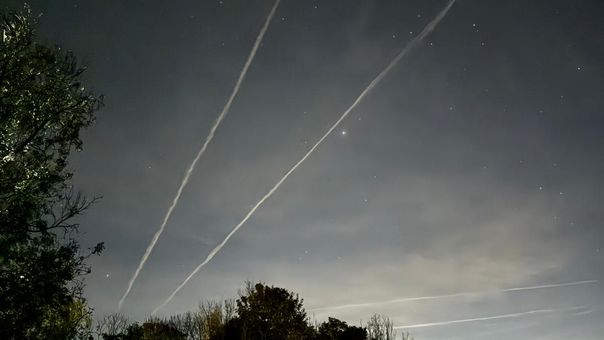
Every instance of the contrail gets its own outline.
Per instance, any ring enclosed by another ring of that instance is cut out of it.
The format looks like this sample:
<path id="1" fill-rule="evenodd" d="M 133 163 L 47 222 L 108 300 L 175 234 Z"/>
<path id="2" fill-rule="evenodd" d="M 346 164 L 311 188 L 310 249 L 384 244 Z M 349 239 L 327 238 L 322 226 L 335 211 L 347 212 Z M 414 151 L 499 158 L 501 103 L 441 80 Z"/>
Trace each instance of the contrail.
<path id="1" fill-rule="evenodd" d="M 163 231 L 169 219 L 179 200 L 184 188 L 187 184 L 192 173 L 197 163 L 204 153 L 212 140 L 216 131 L 220 124 L 227 114 L 233 102 L 239 91 L 241 85 L 261 43 L 264 35 L 272 19 L 281 0 L 276 0 L 257 37 L 250 53 L 238 78 L 234 88 L 229 98 L 218 117 L 214 123 L 203 145 L 190 165 L 185 174 L 178 190 L 166 214 L 160 227 L 156 232 L 142 257 L 137 269 L 128 284 L 128 286 L 118 305 L 118 310 L 121 308 L 133 285 L 141 271 Z"/>
<path id="2" fill-rule="evenodd" d="M 396 326 L 392 328 L 396 329 L 405 329 L 420 328 L 449 325 L 472 322 L 486 321 L 491 320 L 503 319 L 516 318 L 533 315 L 540 314 L 547 314 L 559 312 L 575 311 L 579 311 L 589 309 L 585 306 L 576 306 L 578 307 L 573 307 L 561 309 L 546 309 L 534 310 L 523 312 L 506 314 L 491 316 L 474 318 L 453 320 L 437 322 L 419 324 L 415 324 L 400 326 Z"/>
<path id="3" fill-rule="evenodd" d="M 463 292 L 450 294 L 436 295 L 431 296 L 409 297 L 401 298 L 355 304 L 348 304 L 316 308 L 307 311 L 312 312 L 327 310 L 332 310 L 354 308 L 366 307 L 387 304 L 439 299 L 450 298 L 463 297 L 487 293 L 501 293 L 533 290 L 542 289 L 563 287 L 593 284 L 597 284 L 599 280 L 586 280 L 584 281 L 577 281 L 565 283 L 540 285 L 523 287 L 519 287 L 486 291 Z"/>
<path id="4" fill-rule="evenodd" d="M 315 144 L 310 149 L 298 162 L 294 164 L 288 172 L 257 202 L 245 216 L 232 230 L 219 245 L 216 246 L 207 256 L 203 262 L 199 264 L 164 302 L 153 311 L 153 314 L 170 302 L 175 295 L 187 284 L 189 280 L 217 254 L 229 240 L 267 199 L 271 197 L 273 194 L 285 181 L 314 151 L 337 127 L 348 115 L 364 98 L 397 64 L 409 51 L 429 34 L 445 16 L 456 0 L 449 0 L 445 8 L 424 28 L 422 32 L 410 41 L 402 50 L 390 63 L 361 93 L 352 104 Z"/>

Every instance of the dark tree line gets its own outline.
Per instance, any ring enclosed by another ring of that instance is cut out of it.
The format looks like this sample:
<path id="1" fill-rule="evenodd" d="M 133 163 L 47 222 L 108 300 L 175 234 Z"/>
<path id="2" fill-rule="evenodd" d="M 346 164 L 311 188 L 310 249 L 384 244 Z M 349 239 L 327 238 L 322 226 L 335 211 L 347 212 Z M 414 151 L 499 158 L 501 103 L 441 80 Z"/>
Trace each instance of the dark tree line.
<path id="1" fill-rule="evenodd" d="M 236 300 L 227 300 L 221 303 L 203 303 L 196 312 L 191 312 L 162 319 L 152 318 L 142 323 L 131 323 L 122 315 L 111 315 L 100 321 L 95 330 L 96 335 L 106 340 L 139 340 L 143 339 L 204 340 L 392 340 L 396 337 L 392 322 L 384 316 L 374 314 L 364 326 L 352 326 L 343 321 L 330 317 L 327 321 L 320 323 L 313 323 L 303 308 L 303 300 L 296 294 L 282 288 L 269 286 L 259 283 L 253 285 L 248 283 L 245 289 Z M 409 335 L 403 334 L 403 339 L 410 339 Z"/>

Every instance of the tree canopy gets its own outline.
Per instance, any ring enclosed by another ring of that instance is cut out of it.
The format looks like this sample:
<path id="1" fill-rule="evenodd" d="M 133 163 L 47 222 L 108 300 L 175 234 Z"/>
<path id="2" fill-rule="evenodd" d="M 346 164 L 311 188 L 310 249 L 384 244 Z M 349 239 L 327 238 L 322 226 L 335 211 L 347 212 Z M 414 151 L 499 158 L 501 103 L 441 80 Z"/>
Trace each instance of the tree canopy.
<path id="1" fill-rule="evenodd" d="M 282 340 L 286 339 L 307 340 L 394 340 L 397 335 L 389 318 L 381 315 L 372 316 L 365 326 L 350 326 L 345 322 L 332 317 L 319 325 L 310 321 L 303 307 L 303 300 L 296 294 L 285 289 L 259 283 L 253 284 L 249 282 L 237 300 L 225 300 L 224 303 L 214 302 L 200 304 L 198 311 L 172 316 L 168 318 L 152 318 L 140 323 L 129 324 L 126 318 L 120 314 L 107 315 L 98 324 L 96 333 L 106 340 L 138 340 L 167 339 L 214 340 Z M 411 340 L 407 333 L 403 333 L 403 339 Z"/>
<path id="2" fill-rule="evenodd" d="M 303 308 L 303 300 L 296 295 L 282 288 L 267 286 L 261 283 L 258 283 L 253 286 L 248 286 L 246 295 L 241 296 L 237 301 L 237 312 L 242 324 L 243 329 L 247 337 L 251 339 L 264 339 L 268 340 L 287 339 L 306 339 L 314 331 L 308 326 L 306 313 Z"/>
<path id="3" fill-rule="evenodd" d="M 350 326 L 345 322 L 329 316 L 328 321 L 321 324 L 318 329 L 318 340 L 363 340 L 367 339 L 367 332 L 363 327 Z"/>
<path id="4" fill-rule="evenodd" d="M 70 183 L 71 173 L 68 168 L 67 158 L 72 151 L 81 149 L 80 130 L 93 123 L 93 114 L 101 105 L 101 100 L 83 87 L 80 80 L 84 69 L 78 66 L 74 55 L 57 47 L 50 47 L 36 42 L 34 29 L 36 21 L 27 6 L 22 13 L 2 15 L 0 50 L 0 306 L 0 339 L 74 338 L 90 314 L 81 293 L 81 277 L 90 271 L 85 264 L 86 255 L 80 255 L 80 247 L 72 235 L 79 227 L 71 221 L 92 203 L 74 190 Z M 104 245 L 99 244 L 91 249 L 91 253 L 99 253 Z"/>

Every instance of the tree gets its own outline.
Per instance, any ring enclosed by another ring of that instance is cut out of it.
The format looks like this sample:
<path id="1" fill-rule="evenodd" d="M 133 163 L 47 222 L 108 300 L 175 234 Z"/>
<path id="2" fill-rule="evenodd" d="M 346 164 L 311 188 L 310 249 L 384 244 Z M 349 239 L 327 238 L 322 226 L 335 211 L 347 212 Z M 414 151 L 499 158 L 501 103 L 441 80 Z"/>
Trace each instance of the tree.
<path id="1" fill-rule="evenodd" d="M 89 255 L 81 255 L 80 246 L 72 236 L 78 229 L 78 224 L 72 222 L 72 218 L 82 213 L 92 202 L 73 190 L 70 184 L 71 173 L 67 167 L 67 156 L 75 149 L 81 149 L 80 130 L 93 122 L 93 114 L 101 105 L 101 99 L 86 91 L 79 81 L 84 70 L 78 67 L 74 56 L 58 47 L 48 47 L 35 42 L 34 26 L 36 22 L 26 6 L 22 14 L 2 15 L 0 50 L 0 307 L 0 339 L 73 338 L 86 325 L 90 310 L 81 294 L 83 285 L 82 279 L 90 270 L 85 263 L 87 256 L 100 253 L 103 248 L 102 243 L 92 248 Z"/>
<path id="2" fill-rule="evenodd" d="M 342 334 L 340 338 L 342 340 L 363 340 L 367 339 L 367 332 L 365 328 L 354 326 L 349 326 Z"/>
<path id="3" fill-rule="evenodd" d="M 296 295 L 282 288 L 265 286 L 263 283 L 258 283 L 253 286 L 249 284 L 245 295 L 241 296 L 237 301 L 237 311 L 241 325 L 243 339 L 273 340 L 296 339 L 311 339 L 314 335 L 314 330 L 307 324 L 307 316 L 302 306 L 303 300 Z"/>
<path id="4" fill-rule="evenodd" d="M 353 326 L 348 326 L 346 322 L 339 320 L 335 318 L 329 317 L 327 322 L 321 324 L 318 329 L 318 333 L 317 340 L 363 340 L 367 339 L 367 332 L 364 328 Z"/>
<path id="5" fill-rule="evenodd" d="M 194 340 L 221 340 L 225 338 L 226 325 L 233 319 L 235 310 L 235 300 L 228 299 L 223 302 L 214 302 L 212 301 L 201 303 L 196 311 L 172 316 L 167 320 L 181 332 L 186 335 L 187 339 Z"/>
<path id="6" fill-rule="evenodd" d="M 158 340 L 185 340 L 186 338 L 185 334 L 178 330 L 172 323 L 168 322 L 164 322 L 160 320 L 150 320 L 142 324 L 143 336 L 141 339 Z"/>
<path id="7" fill-rule="evenodd" d="M 368 340 L 392 340 L 396 339 L 396 332 L 394 329 L 393 323 L 388 317 L 383 315 L 376 314 L 371 317 L 367 323 L 366 327 L 368 335 Z M 403 333 L 403 340 L 412 340 L 407 333 Z"/>
<path id="8" fill-rule="evenodd" d="M 120 313 L 114 313 L 105 316 L 102 318 L 97 320 L 96 327 L 96 333 L 104 339 L 111 339 L 118 338 L 126 332 L 129 325 L 129 321 L 127 317 Z"/>
<path id="9" fill-rule="evenodd" d="M 183 340 L 187 339 L 187 335 L 178 329 L 176 325 L 169 321 L 157 319 L 146 320 L 142 325 L 134 323 L 126 327 L 120 333 L 108 334 L 107 333 L 101 334 L 102 340 Z"/>
<path id="10" fill-rule="evenodd" d="M 346 322 L 331 317 L 325 322 L 311 326 L 302 305 L 303 301 L 295 294 L 285 289 L 272 286 L 267 286 L 261 283 L 254 284 L 247 282 L 246 287 L 236 301 L 228 299 L 223 302 L 210 302 L 200 303 L 197 310 L 160 319 L 152 318 L 140 323 L 128 324 L 128 320 L 121 314 L 110 315 L 98 321 L 96 333 L 105 340 L 153 340 L 157 339 L 222 340 L 285 340 L 289 339 L 300 340 L 394 340 L 396 336 L 393 325 L 388 317 L 375 314 L 364 327 L 349 326 Z M 403 332 L 402 340 L 413 340 L 407 333 Z"/>

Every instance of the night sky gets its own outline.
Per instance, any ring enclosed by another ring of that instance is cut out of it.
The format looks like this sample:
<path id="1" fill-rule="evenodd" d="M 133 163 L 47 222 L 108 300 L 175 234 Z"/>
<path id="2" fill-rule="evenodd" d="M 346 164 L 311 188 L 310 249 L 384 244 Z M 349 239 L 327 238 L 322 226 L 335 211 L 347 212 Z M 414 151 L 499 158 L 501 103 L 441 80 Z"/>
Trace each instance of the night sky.
<path id="1" fill-rule="evenodd" d="M 320 321 L 331 315 L 355 324 L 375 313 L 387 314 L 397 327 L 464 320 L 409 329 L 416 339 L 600 339 L 604 331 L 604 25 L 604 2 L 597 0 L 458 0 L 432 34 L 414 48 L 254 215 L 207 266 L 160 312 L 164 315 L 195 309 L 199 301 L 234 297 L 246 280 L 261 281 L 299 292 L 307 310 L 404 298 L 475 292 L 479 293 L 420 300 L 320 309 L 309 313 Z M 80 238 L 85 247 L 104 240 L 107 250 L 91 262 L 93 273 L 88 277 L 86 294 L 97 315 L 114 312 L 130 278 L 171 203 L 186 170 L 228 98 L 259 31 L 274 2 L 269 0 L 175 1 L 112 1 L 30 0 L 34 13 L 40 13 L 39 39 L 73 51 L 88 68 L 84 80 L 94 92 L 105 95 L 105 107 L 97 114 L 97 122 L 83 134 L 84 150 L 71 158 L 75 185 L 85 193 L 104 197 L 82 217 Z M 230 111 L 193 174 L 165 230 L 124 305 L 123 312 L 135 319 L 147 317 L 232 229 L 249 210 L 324 133 L 378 73 L 446 5 L 446 0 L 282 0 Z M 503 289 L 588 281 L 570 286 L 502 292 Z M 22 1 L 8 0 L 3 8 L 20 8 Z"/>

